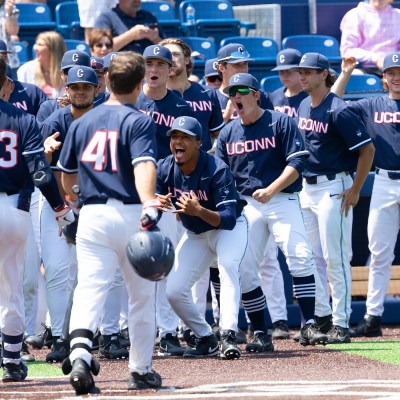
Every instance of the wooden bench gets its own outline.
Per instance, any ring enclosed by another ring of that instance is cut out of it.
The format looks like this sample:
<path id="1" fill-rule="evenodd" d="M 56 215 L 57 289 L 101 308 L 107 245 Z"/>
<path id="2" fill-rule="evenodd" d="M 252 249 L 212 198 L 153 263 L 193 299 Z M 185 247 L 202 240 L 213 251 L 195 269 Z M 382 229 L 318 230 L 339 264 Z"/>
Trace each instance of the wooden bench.
<path id="1" fill-rule="evenodd" d="M 354 266 L 351 268 L 352 274 L 352 296 L 367 296 L 368 290 L 368 284 L 369 268 L 366 266 Z M 396 295 L 400 295 L 400 265 L 393 265 L 391 268 L 391 274 L 389 286 L 386 294 Z"/>

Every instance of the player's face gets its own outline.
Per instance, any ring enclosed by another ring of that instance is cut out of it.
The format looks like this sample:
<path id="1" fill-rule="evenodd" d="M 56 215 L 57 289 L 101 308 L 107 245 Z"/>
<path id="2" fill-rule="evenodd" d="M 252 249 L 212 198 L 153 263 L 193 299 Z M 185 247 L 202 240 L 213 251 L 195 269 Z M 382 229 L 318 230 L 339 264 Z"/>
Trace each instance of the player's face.
<path id="1" fill-rule="evenodd" d="M 36 56 L 40 63 L 41 62 L 45 62 L 49 60 L 50 58 L 50 52 L 48 47 L 43 39 L 38 39 L 35 44 L 34 46 L 34 50 L 36 54 Z"/>
<path id="2" fill-rule="evenodd" d="M 391 68 L 387 69 L 383 75 L 383 79 L 386 84 L 387 84 L 389 92 L 389 96 L 392 98 L 396 99 L 400 99 L 400 67 L 394 67 L 396 68 Z"/>
<path id="3" fill-rule="evenodd" d="M 280 80 L 285 87 L 289 89 L 296 88 L 294 87 L 299 86 L 299 74 L 297 71 L 291 70 L 280 70 L 279 73 Z"/>
<path id="4" fill-rule="evenodd" d="M 206 82 L 206 85 L 210 86 L 217 90 L 218 89 L 221 87 L 222 81 L 220 77 L 218 76 L 213 76 L 205 78 Z"/>
<path id="5" fill-rule="evenodd" d="M 105 74 L 104 72 L 96 71 L 95 70 L 98 80 L 98 87 L 99 93 L 103 93 L 106 91 Z"/>
<path id="6" fill-rule="evenodd" d="M 252 115 L 254 111 L 259 108 L 257 102 L 260 97 L 260 92 L 246 87 L 238 86 L 240 87 L 233 87 L 229 92 L 229 97 L 231 102 L 237 113 L 241 118 L 245 118 Z"/>
<path id="7" fill-rule="evenodd" d="M 244 62 L 234 63 L 223 63 L 219 64 L 219 69 L 221 72 L 225 81 L 227 81 L 234 75 L 238 73 L 248 73 L 248 63 L 249 62 L 245 61 Z"/>
<path id="8" fill-rule="evenodd" d="M 71 103 L 76 109 L 86 109 L 92 106 L 95 97 L 98 93 L 97 87 L 91 84 L 83 83 L 75 83 L 67 86 L 66 90 Z"/>
<path id="9" fill-rule="evenodd" d="M 194 168 L 197 162 L 199 155 L 199 151 L 201 146 L 201 142 L 198 138 L 179 131 L 176 131 L 172 133 L 170 141 L 170 148 L 176 162 L 178 166 L 182 167 L 182 165 L 186 169 Z"/>
<path id="10" fill-rule="evenodd" d="M 186 69 L 186 65 L 188 65 L 190 60 L 184 56 L 182 48 L 180 46 L 173 44 L 168 44 L 164 46 L 166 47 L 171 51 L 172 55 L 173 63 L 169 76 L 173 77 L 177 77 L 183 75 L 187 76 Z"/>
<path id="11" fill-rule="evenodd" d="M 151 88 L 165 88 L 166 86 L 169 74 L 171 68 L 167 62 L 163 60 L 155 58 L 151 58 L 146 60 L 146 64 L 145 77 L 147 85 Z"/>
<path id="12" fill-rule="evenodd" d="M 102 37 L 99 42 L 98 42 L 94 44 L 92 49 L 91 50 L 92 56 L 96 57 L 100 57 L 103 58 L 112 51 L 112 44 L 108 37 L 106 36 L 102 36 Z"/>
<path id="13" fill-rule="evenodd" d="M 304 68 L 300 68 L 298 71 L 300 77 L 299 80 L 302 87 L 303 91 L 310 93 L 317 89 L 319 89 L 322 85 L 325 86 L 326 73 L 318 73 L 318 71 L 313 69 Z"/>

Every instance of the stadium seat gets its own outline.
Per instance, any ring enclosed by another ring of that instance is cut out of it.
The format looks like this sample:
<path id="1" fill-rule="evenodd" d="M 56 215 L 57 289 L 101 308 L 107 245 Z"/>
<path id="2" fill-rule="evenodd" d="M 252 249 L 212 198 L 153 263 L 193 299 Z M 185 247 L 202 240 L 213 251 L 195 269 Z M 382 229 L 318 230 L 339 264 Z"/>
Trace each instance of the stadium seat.
<path id="1" fill-rule="evenodd" d="M 91 54 L 90 51 L 88 44 L 84 41 L 83 40 L 65 39 L 65 42 L 67 51 L 72 50 L 78 50 L 86 52 L 89 56 Z"/>
<path id="2" fill-rule="evenodd" d="M 55 13 L 55 9 L 57 5 L 63 2 L 70 1 L 72 0 L 47 0 L 47 5 L 49 6 L 52 16 L 52 18 L 55 22 L 56 18 Z"/>
<path id="3" fill-rule="evenodd" d="M 181 27 L 180 20 L 176 18 L 175 14 L 175 10 L 173 6 L 169 3 L 164 1 L 143 1 L 141 4 L 141 9 L 151 12 L 158 20 L 159 25 L 166 38 L 167 37 L 178 37 L 184 35 Z"/>
<path id="4" fill-rule="evenodd" d="M 256 28 L 254 23 L 242 22 L 234 16 L 232 3 L 228 0 L 188 0 L 182 2 L 179 7 L 179 14 L 182 28 L 186 36 L 195 36 L 213 38 L 216 43 L 220 43 L 223 38 L 230 36 L 239 36 L 241 27 L 243 27 L 248 30 Z M 190 3 L 195 8 L 195 24 L 191 25 L 186 22 L 186 9 Z"/>
<path id="5" fill-rule="evenodd" d="M 309 52 L 316 52 L 325 55 L 329 60 L 331 64 L 332 68 L 340 70 L 341 59 L 340 53 L 339 42 L 335 37 L 331 36 L 321 35 L 316 35 L 311 34 L 307 35 L 298 35 L 288 36 L 282 40 L 282 49 L 293 48 L 299 50 L 303 54 Z"/>
<path id="6" fill-rule="evenodd" d="M 222 40 L 220 45 L 223 46 L 230 43 L 239 43 L 244 45 L 246 49 L 250 54 L 251 57 L 254 61 L 249 62 L 249 72 L 258 79 L 260 80 L 267 75 L 267 71 L 271 70 L 276 64 L 276 58 L 278 51 L 278 45 L 273 38 L 260 36 L 235 36 L 233 37 L 228 37 Z"/>
<path id="7" fill-rule="evenodd" d="M 365 74 L 363 75 L 351 75 L 349 80 L 346 86 L 343 98 L 346 100 L 355 100 L 370 96 L 377 95 L 382 95 L 385 91 L 382 82 L 376 75 Z"/>
<path id="8" fill-rule="evenodd" d="M 57 31 L 66 39 L 84 40 L 84 29 L 80 25 L 80 20 L 77 1 L 68 1 L 66 2 L 62 2 L 57 5 L 55 9 L 55 17 L 56 19 Z"/>
<path id="9" fill-rule="evenodd" d="M 21 66 L 32 59 L 29 56 L 28 46 L 26 43 L 22 42 L 16 42 L 15 45 L 15 52 L 17 53 L 20 63 Z"/>
<path id="10" fill-rule="evenodd" d="M 261 89 L 267 92 L 272 92 L 279 88 L 283 86 L 278 75 L 273 75 L 275 76 L 268 76 L 263 78 L 260 83 Z"/>

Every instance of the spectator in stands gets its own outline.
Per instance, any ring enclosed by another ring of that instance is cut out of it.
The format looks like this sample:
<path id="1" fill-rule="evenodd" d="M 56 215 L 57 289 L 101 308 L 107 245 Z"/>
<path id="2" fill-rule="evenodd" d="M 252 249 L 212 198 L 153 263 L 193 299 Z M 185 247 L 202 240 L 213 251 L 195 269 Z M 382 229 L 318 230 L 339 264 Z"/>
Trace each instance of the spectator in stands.
<path id="1" fill-rule="evenodd" d="M 389 3 L 393 0 L 369 0 L 369 2 L 360 2 L 357 7 L 346 13 L 341 22 L 340 27 L 342 33 L 340 49 L 342 57 L 353 56 L 361 63 L 359 73 L 372 73 L 382 77 L 383 60 L 386 53 L 400 51 L 400 10 L 393 8 Z"/>
<path id="2" fill-rule="evenodd" d="M 88 43 L 91 54 L 94 57 L 99 57 L 103 58 L 113 50 L 113 38 L 110 31 L 106 29 L 92 29 L 88 37 Z"/>
<path id="3" fill-rule="evenodd" d="M 14 49 L 15 42 L 18 38 L 19 27 L 18 20 L 19 11 L 15 4 L 15 0 L 2 0 L 0 3 L 0 38 L 5 44 L 6 49 L 8 49 L 8 62 L 11 68 L 15 69 L 19 67 L 20 63 L 19 62 L 18 56 Z M 3 52 L 3 49 L 0 50 Z"/>
<path id="4" fill-rule="evenodd" d="M 142 54 L 145 48 L 149 46 L 157 43 L 164 37 L 158 27 L 158 21 L 153 14 L 144 10 L 140 9 L 141 4 L 141 0 L 120 0 L 118 5 L 110 11 L 104 12 L 97 18 L 94 27 L 100 29 L 110 29 L 112 33 L 114 42 L 113 51 L 119 51 L 130 50 Z"/>
<path id="5" fill-rule="evenodd" d="M 222 82 L 222 78 L 220 76 L 218 72 L 218 65 L 217 60 L 218 59 L 215 58 L 208 60 L 205 65 L 204 77 L 206 85 L 212 87 L 217 90 L 221 87 Z"/>
<path id="6" fill-rule="evenodd" d="M 61 77 L 60 65 L 62 57 L 66 50 L 64 39 L 60 34 L 54 31 L 41 32 L 37 37 L 34 47 L 36 55 L 35 59 L 26 63 L 19 68 L 17 73 L 19 81 L 31 83 L 36 85 L 40 88 L 51 98 L 56 98 L 63 95 L 64 89 L 63 81 Z"/>

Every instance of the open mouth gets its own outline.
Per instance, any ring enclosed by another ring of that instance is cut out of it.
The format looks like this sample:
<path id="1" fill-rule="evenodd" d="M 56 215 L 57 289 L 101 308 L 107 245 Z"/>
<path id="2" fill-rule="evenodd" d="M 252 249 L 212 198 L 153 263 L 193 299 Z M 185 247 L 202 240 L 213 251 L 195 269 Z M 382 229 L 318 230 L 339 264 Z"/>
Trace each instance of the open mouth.
<path id="1" fill-rule="evenodd" d="M 157 76 L 153 76 L 150 78 L 153 82 L 154 81 L 158 80 L 158 77 Z"/>
<path id="2" fill-rule="evenodd" d="M 185 152 L 185 150 L 180 148 L 176 148 L 175 151 L 175 156 L 178 158 L 182 157 Z"/>
<path id="3" fill-rule="evenodd" d="M 236 107 L 238 111 L 242 111 L 243 109 L 243 104 L 240 102 L 236 102 Z"/>

